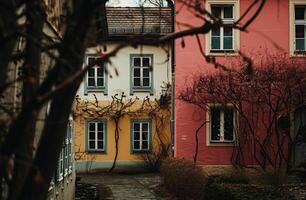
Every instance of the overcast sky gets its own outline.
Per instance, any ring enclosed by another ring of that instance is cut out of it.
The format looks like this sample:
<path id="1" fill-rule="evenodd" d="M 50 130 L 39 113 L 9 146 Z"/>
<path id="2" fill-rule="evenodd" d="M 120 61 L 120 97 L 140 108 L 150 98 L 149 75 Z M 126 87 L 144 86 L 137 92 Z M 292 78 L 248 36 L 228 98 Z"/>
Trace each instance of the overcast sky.
<path id="1" fill-rule="evenodd" d="M 107 4 L 107 6 L 122 7 L 136 7 L 140 5 L 144 2 L 145 2 L 144 6 L 153 6 L 153 5 L 149 3 L 145 0 L 109 0 Z"/>

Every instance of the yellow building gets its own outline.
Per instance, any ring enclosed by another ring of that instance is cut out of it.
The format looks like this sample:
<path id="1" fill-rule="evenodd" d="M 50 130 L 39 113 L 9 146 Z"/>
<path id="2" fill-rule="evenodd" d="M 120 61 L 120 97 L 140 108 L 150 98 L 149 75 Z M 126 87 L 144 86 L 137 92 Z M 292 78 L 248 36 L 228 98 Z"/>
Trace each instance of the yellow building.
<path id="1" fill-rule="evenodd" d="M 127 40 L 129 36 L 134 35 L 149 34 L 153 36 L 158 36 L 172 31 L 172 20 L 170 8 L 113 8 L 107 7 L 107 21 L 108 31 L 106 39 L 87 49 L 83 67 L 91 65 L 78 92 L 74 108 L 75 132 L 75 148 L 76 170 L 80 172 L 104 169 L 110 169 L 115 166 L 119 169 L 129 169 L 142 168 L 146 166 L 154 167 L 154 165 L 159 163 L 159 158 L 169 155 L 171 143 L 170 125 L 171 113 L 172 54 L 171 44 L 166 44 L 162 46 L 152 46 L 144 45 L 136 47 L 126 47 L 120 51 L 106 63 L 100 65 L 96 64 L 100 55 L 109 53 L 121 42 Z"/>

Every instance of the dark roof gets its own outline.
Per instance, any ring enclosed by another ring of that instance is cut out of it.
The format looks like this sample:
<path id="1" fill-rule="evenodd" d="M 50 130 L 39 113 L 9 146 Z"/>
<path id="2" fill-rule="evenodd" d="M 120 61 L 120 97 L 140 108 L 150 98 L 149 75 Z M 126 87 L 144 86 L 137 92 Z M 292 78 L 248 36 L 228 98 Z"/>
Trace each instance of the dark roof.
<path id="1" fill-rule="evenodd" d="M 154 7 L 138 8 L 133 8 L 109 7 L 106 7 L 107 15 L 108 35 L 109 37 L 116 36 L 120 36 L 139 35 L 144 34 L 157 35 L 161 35 L 166 34 L 172 32 L 172 25 L 171 8 L 166 7 L 158 8 Z"/>

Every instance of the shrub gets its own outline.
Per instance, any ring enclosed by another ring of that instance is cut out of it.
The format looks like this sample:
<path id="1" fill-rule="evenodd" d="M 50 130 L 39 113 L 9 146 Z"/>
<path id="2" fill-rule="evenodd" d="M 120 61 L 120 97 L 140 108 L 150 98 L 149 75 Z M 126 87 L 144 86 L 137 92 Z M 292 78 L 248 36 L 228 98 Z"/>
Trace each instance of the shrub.
<path id="1" fill-rule="evenodd" d="M 145 169 L 151 172 L 159 172 L 162 163 L 168 156 L 169 158 L 170 145 L 162 144 L 161 143 L 161 147 L 159 149 L 155 149 L 151 151 L 140 155 L 142 159 L 145 163 Z"/>
<path id="2" fill-rule="evenodd" d="M 242 173 L 238 173 L 236 174 L 233 173 L 229 174 L 213 175 L 209 176 L 209 180 L 217 183 L 221 183 L 238 184 L 248 184 L 250 181 L 249 177 L 246 175 Z"/>
<path id="3" fill-rule="evenodd" d="M 170 159 L 166 160 L 162 163 L 161 170 L 161 174 L 164 180 L 164 185 L 168 191 L 176 195 L 177 199 L 202 199 L 204 187 L 206 183 L 207 179 L 203 172 L 202 168 L 198 167 L 199 166 L 194 166 L 193 162 L 183 159 L 179 159 Z"/>
<path id="4" fill-rule="evenodd" d="M 203 194 L 203 200 L 235 200 L 235 198 L 231 191 L 226 187 L 221 184 L 219 184 L 212 182 L 214 183 L 209 183 L 205 186 Z"/>
<path id="5" fill-rule="evenodd" d="M 306 159 L 302 161 L 298 166 L 299 168 L 303 168 L 306 169 Z"/>
<path id="6" fill-rule="evenodd" d="M 284 191 L 279 187 L 267 186 L 243 185 L 227 185 L 227 186 L 231 193 L 232 194 L 234 195 L 235 199 L 240 200 L 248 200 L 252 199 L 261 200 L 295 200 L 295 198 L 290 194 Z"/>

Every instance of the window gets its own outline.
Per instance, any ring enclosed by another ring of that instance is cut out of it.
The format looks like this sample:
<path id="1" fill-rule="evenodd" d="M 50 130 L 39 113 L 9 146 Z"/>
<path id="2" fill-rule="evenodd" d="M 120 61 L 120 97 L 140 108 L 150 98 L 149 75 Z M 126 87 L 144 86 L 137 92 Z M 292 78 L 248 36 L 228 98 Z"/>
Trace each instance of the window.
<path id="1" fill-rule="evenodd" d="M 92 65 L 96 62 L 97 58 L 97 56 L 86 56 L 86 66 L 88 65 L 93 66 L 88 69 L 85 80 L 85 91 L 84 91 L 87 96 L 88 92 L 104 92 L 104 94 L 107 94 L 107 85 L 106 87 L 107 79 L 106 81 L 107 76 L 105 74 L 106 68 L 106 64 L 104 63 L 100 65 L 94 64 L 96 65 Z"/>
<path id="2" fill-rule="evenodd" d="M 225 26 L 219 27 L 214 27 L 209 33 L 205 35 L 205 46 L 206 50 L 205 51 L 207 55 L 211 54 L 213 55 L 217 55 L 232 54 L 236 55 L 239 48 L 239 31 L 227 26 L 233 24 L 237 20 L 239 16 L 239 0 L 228 0 L 224 1 L 216 0 L 206 0 L 205 2 L 207 10 L 212 13 L 215 17 L 220 18 L 223 22 Z"/>
<path id="3" fill-rule="evenodd" d="M 216 27 L 212 29 L 211 34 L 211 52 L 216 51 L 232 51 L 233 49 L 233 28 L 227 27 Z M 211 11 L 214 16 L 222 19 L 225 25 L 226 24 L 233 24 L 234 20 L 233 15 L 233 5 L 212 5 L 211 7 Z"/>
<path id="4" fill-rule="evenodd" d="M 59 181 L 63 179 L 63 170 L 64 172 L 63 164 L 63 151 L 61 151 L 59 157 L 58 163 L 57 174 L 57 180 Z"/>
<path id="5" fill-rule="evenodd" d="M 105 138 L 106 126 L 106 122 L 102 121 L 89 121 L 87 125 L 87 150 L 90 151 L 105 151 L 105 143 L 106 139 Z"/>
<path id="6" fill-rule="evenodd" d="M 150 121 L 148 121 L 142 120 L 144 121 L 138 120 L 133 120 L 131 124 L 131 143 L 133 152 L 142 151 L 148 151 L 150 150 L 151 136 L 151 125 Z"/>
<path id="7" fill-rule="evenodd" d="M 135 92 L 150 92 L 152 95 L 153 91 L 153 55 L 149 54 L 145 55 L 131 55 L 131 95 Z"/>
<path id="8" fill-rule="evenodd" d="M 72 165 L 73 161 L 72 158 L 73 160 L 72 155 L 72 140 L 73 124 L 73 120 L 70 120 L 68 126 L 67 132 L 68 152 L 68 167 L 69 173 L 72 172 Z"/>
<path id="9" fill-rule="evenodd" d="M 229 106 L 212 106 L 214 107 L 210 107 L 210 120 L 209 118 L 210 124 L 210 142 L 212 143 L 227 142 L 233 142 L 235 138 L 234 127 L 235 129 L 235 120 L 234 122 L 235 117 L 235 113 L 233 108 Z"/>
<path id="10" fill-rule="evenodd" d="M 72 130 L 73 132 L 72 125 L 72 120 L 69 120 L 67 127 L 66 135 L 65 136 L 60 154 L 58 162 L 57 172 L 56 176 L 58 181 L 62 180 L 63 178 L 72 172 Z"/>
<path id="11" fill-rule="evenodd" d="M 295 5 L 294 9 L 295 11 L 294 19 L 295 19 L 294 25 L 295 27 L 295 49 L 296 53 L 305 52 L 306 50 L 306 5 Z"/>

